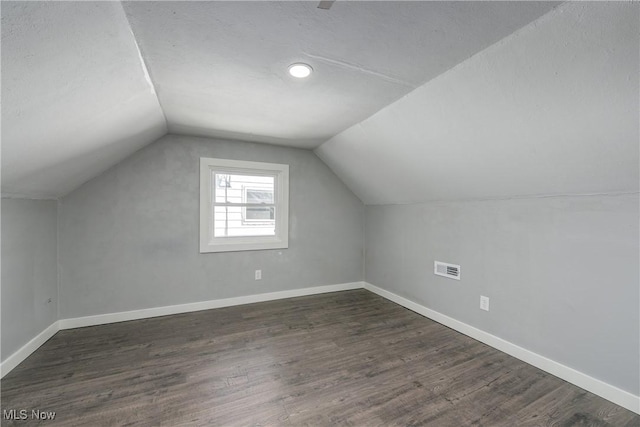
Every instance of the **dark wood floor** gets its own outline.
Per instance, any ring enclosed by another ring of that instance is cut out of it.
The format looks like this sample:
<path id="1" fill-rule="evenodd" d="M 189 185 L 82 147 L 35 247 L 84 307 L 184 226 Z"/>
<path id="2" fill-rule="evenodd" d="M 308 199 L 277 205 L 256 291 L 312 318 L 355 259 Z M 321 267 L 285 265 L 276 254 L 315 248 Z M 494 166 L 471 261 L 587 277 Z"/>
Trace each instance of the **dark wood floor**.
<path id="1" fill-rule="evenodd" d="M 43 421 L 40 425 L 89 426 L 151 425 L 288 426 L 387 426 L 398 425 L 467 426 L 640 426 L 640 416 L 364 290 L 356 290 L 71 330 L 61 331 L 2 380 L 2 409 L 56 411 L 55 421 Z M 3 420 L 2 425 L 29 425 L 37 422 Z"/>

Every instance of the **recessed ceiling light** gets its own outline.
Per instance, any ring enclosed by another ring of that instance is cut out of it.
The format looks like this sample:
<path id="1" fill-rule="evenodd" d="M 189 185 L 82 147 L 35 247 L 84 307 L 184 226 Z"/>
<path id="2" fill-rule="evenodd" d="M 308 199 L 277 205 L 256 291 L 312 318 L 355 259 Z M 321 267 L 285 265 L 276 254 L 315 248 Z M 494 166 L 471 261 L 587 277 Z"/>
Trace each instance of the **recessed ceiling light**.
<path id="1" fill-rule="evenodd" d="M 295 63 L 290 65 L 288 69 L 290 75 L 297 78 L 305 78 L 309 76 L 313 71 L 312 67 L 307 64 L 301 63 Z"/>

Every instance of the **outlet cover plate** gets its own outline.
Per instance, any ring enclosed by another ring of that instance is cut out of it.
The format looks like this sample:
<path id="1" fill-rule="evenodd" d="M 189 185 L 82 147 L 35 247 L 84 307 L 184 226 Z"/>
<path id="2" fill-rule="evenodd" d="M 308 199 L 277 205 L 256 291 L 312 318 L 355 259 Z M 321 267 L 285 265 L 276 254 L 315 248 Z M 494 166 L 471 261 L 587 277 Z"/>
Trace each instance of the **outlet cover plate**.
<path id="1" fill-rule="evenodd" d="M 489 307 L 490 301 L 489 297 L 484 296 L 480 296 L 480 309 L 484 310 L 485 311 L 489 311 Z"/>

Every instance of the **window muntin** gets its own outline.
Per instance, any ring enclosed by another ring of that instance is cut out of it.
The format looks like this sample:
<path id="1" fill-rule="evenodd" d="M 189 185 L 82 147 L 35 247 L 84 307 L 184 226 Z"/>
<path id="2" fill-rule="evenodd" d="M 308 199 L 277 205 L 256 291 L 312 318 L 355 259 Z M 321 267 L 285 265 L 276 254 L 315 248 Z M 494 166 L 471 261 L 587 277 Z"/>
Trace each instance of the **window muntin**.
<path id="1" fill-rule="evenodd" d="M 201 184 L 200 199 L 200 252 L 211 252 L 284 248 L 288 247 L 288 165 L 218 159 L 201 158 L 200 177 Z"/>
<path id="2" fill-rule="evenodd" d="M 245 187 L 244 190 L 245 200 L 247 205 L 244 209 L 243 221 L 248 224 L 255 224 L 262 223 L 266 225 L 274 224 L 275 218 L 275 212 L 276 208 L 274 204 L 274 197 L 273 188 L 251 188 Z"/>
<path id="3" fill-rule="evenodd" d="M 215 173 L 214 199 L 213 203 L 214 211 L 214 237 L 255 236 L 275 235 L 275 222 L 276 206 L 274 198 L 274 193 L 276 178 L 276 174 L 266 175 L 233 174 Z"/>

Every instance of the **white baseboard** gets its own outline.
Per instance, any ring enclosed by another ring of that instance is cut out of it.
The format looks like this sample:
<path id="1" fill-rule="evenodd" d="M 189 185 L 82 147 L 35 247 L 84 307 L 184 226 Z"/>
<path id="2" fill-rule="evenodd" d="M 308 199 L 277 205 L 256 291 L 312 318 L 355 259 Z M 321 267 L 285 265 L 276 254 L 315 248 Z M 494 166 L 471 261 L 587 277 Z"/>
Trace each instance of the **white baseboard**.
<path id="1" fill-rule="evenodd" d="M 462 322 L 371 284 L 365 282 L 364 288 L 415 312 L 499 350 L 588 391 L 636 413 L 640 414 L 640 397 L 625 391 L 564 365 L 481 330 Z"/>
<path id="2" fill-rule="evenodd" d="M 333 285 L 328 285 L 268 293 L 222 299 L 153 308 L 75 318 L 62 319 L 55 322 L 35 337 L 0 364 L 0 379 L 6 375 L 60 330 L 91 326 L 176 314 L 233 306 L 281 299 L 364 288 L 364 282 L 353 282 Z"/>
<path id="3" fill-rule="evenodd" d="M 57 320 L 28 342 L 4 361 L 0 365 L 0 378 L 2 378 L 17 366 L 48 340 L 59 331 L 59 322 Z"/>
<path id="4" fill-rule="evenodd" d="M 493 335 L 376 286 L 365 282 L 352 282 L 260 294 L 161 307 L 83 317 L 63 319 L 55 322 L 0 364 L 0 378 L 7 374 L 55 334 L 59 330 L 90 326 L 169 315 L 296 297 L 364 288 L 402 306 L 495 348 L 623 407 L 640 414 L 640 397 L 599 380 Z"/>
<path id="5" fill-rule="evenodd" d="M 67 329 L 98 325 L 148 318 L 205 310 L 274 300 L 311 295 L 364 288 L 364 282 L 347 283 L 321 286 L 251 295 L 168 306 L 90 316 L 64 319 L 59 320 L 60 329 Z"/>

